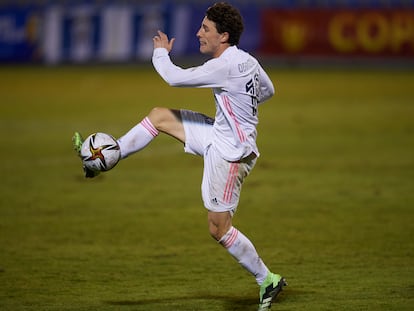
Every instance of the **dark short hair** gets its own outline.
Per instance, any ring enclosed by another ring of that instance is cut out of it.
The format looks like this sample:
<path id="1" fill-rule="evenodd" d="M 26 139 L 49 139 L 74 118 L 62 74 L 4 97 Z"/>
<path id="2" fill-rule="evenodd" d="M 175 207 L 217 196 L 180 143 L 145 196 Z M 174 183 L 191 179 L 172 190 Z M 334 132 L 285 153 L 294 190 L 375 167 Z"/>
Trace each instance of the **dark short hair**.
<path id="1" fill-rule="evenodd" d="M 244 29 L 242 17 L 240 13 L 236 8 L 229 4 L 224 2 L 216 3 L 207 9 L 206 14 L 207 19 L 214 22 L 216 26 L 217 32 L 221 34 L 225 32 L 229 33 L 229 38 L 228 43 L 231 45 L 236 45 L 239 43 L 240 37 Z"/>

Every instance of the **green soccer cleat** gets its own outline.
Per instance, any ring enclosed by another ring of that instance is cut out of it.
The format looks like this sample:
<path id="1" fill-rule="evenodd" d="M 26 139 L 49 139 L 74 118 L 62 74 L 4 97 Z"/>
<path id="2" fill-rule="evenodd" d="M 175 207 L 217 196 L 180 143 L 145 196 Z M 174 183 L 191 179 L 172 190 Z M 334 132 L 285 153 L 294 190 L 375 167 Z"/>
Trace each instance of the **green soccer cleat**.
<path id="1" fill-rule="evenodd" d="M 82 158 L 81 155 L 81 151 L 82 145 L 84 140 L 82 136 L 79 132 L 75 132 L 72 138 L 72 140 L 73 148 L 79 157 Z M 83 164 L 83 169 L 86 178 L 92 178 L 98 176 L 100 172 L 98 171 L 94 171 L 89 169 L 84 165 Z"/>
<path id="2" fill-rule="evenodd" d="M 72 138 L 73 149 L 77 152 L 78 156 L 81 157 L 81 148 L 84 140 L 82 136 L 79 132 L 75 132 Z"/>
<path id="3" fill-rule="evenodd" d="M 286 279 L 279 275 L 269 272 L 264 282 L 260 287 L 260 301 L 258 311 L 263 311 L 270 310 L 273 301 L 282 290 L 284 286 L 287 286 Z"/>

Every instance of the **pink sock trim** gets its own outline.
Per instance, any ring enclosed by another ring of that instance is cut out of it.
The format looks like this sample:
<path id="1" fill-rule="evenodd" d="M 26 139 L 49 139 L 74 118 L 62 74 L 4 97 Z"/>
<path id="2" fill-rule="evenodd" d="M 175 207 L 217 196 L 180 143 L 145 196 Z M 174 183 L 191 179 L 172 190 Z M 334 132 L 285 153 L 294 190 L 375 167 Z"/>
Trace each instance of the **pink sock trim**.
<path id="1" fill-rule="evenodd" d="M 226 234 L 224 237 L 225 239 L 219 242 L 226 248 L 230 248 L 233 244 L 237 238 L 239 232 L 236 228 L 232 227 L 231 228 Z"/>
<path id="2" fill-rule="evenodd" d="M 145 117 L 141 122 L 142 126 L 154 137 L 156 137 L 159 133 L 159 132 L 154 126 L 151 122 L 148 117 Z"/>

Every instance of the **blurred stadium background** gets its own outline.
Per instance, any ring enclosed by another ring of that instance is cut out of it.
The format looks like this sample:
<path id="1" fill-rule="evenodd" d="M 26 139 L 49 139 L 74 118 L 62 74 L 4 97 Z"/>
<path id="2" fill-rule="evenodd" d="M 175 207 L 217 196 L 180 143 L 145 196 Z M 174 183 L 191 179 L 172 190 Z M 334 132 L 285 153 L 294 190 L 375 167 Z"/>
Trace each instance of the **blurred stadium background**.
<path id="1" fill-rule="evenodd" d="M 135 124 L 155 105 L 192 109 L 208 114 L 215 113 L 210 90 L 170 88 L 151 67 L 152 37 L 158 28 L 177 38 L 173 52 L 176 63 L 199 63 L 198 43 L 195 36 L 206 8 L 214 1 L 159 0 L 145 1 L 76 0 L 72 1 L 0 1 L 0 177 L 0 310 L 158 311 L 244 311 L 257 309 L 257 289 L 251 276 L 243 273 L 234 260 L 209 237 L 204 209 L 200 197 L 202 163 L 199 158 L 182 155 L 182 145 L 161 134 L 149 148 L 96 179 L 90 180 L 83 178 L 80 162 L 72 150 L 71 137 L 76 130 L 86 134 L 99 130 L 118 137 Z M 261 108 L 258 141 L 262 155 L 254 172 L 247 181 L 234 224 L 250 237 L 267 263 L 288 277 L 289 285 L 274 310 L 340 311 L 357 310 L 412 311 L 414 303 L 414 143 L 414 0 L 229 0 L 240 8 L 246 25 L 240 46 L 259 57 L 276 86 L 277 96 Z"/>
<path id="2" fill-rule="evenodd" d="M 175 57 L 187 58 L 198 54 L 198 44 L 194 37 L 206 8 L 214 1 L 162 0 L 142 1 L 86 0 L 64 1 L 36 0 L 38 1 L 0 1 L 0 63 L 31 63 L 50 64 L 73 63 L 103 63 L 148 62 L 152 51 L 152 37 L 157 29 L 162 29 L 172 36 L 178 37 L 173 53 Z M 240 46 L 254 54 L 283 63 L 299 63 L 305 61 L 331 61 L 346 60 L 377 64 L 388 63 L 411 64 L 414 58 L 414 0 L 261 0 L 257 1 L 241 0 L 228 2 L 238 5 L 245 20 L 246 27 Z"/>

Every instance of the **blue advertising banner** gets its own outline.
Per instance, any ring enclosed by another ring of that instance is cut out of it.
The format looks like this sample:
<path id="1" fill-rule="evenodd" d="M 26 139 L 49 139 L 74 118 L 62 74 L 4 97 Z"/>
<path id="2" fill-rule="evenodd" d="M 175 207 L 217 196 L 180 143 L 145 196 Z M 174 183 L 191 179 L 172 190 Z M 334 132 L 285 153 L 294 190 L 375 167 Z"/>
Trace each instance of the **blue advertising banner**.
<path id="1" fill-rule="evenodd" d="M 150 61 L 153 48 L 152 38 L 159 29 L 176 38 L 172 55 L 183 57 L 199 54 L 199 44 L 196 35 L 206 10 L 214 1 L 200 1 L 173 0 L 153 1 L 149 0 L 135 1 L 93 0 L 59 1 L 45 0 L 47 1 L 8 1 L 0 3 L 0 62 L 43 62 L 49 64 L 72 63 Z M 271 56 L 298 54 L 355 56 L 360 55 L 391 57 L 412 56 L 412 36 L 414 0 L 391 0 L 385 9 L 378 9 L 381 5 L 381 0 L 373 0 L 368 3 L 352 0 L 339 1 L 331 0 L 324 2 L 324 7 L 320 9 L 320 1 L 310 1 L 305 5 L 300 0 L 262 1 L 228 1 L 235 4 L 243 16 L 245 27 L 239 46 L 251 53 L 265 53 Z M 366 50 L 372 48 L 368 44 L 376 44 L 381 47 L 375 54 Z M 349 46 L 348 51 L 341 51 Z"/>
<path id="2" fill-rule="evenodd" d="M 73 5 L 64 9 L 60 6 L 51 6 L 46 9 L 44 15 L 43 44 L 43 60 L 48 63 L 69 62 L 81 63 L 91 61 L 106 62 L 116 62 L 149 59 L 152 53 L 152 38 L 158 29 L 169 29 L 170 14 L 173 14 L 165 7 L 157 4 L 139 5 L 114 5 L 100 6 L 89 4 Z"/>
<path id="3" fill-rule="evenodd" d="M 41 19 L 38 11 L 27 8 L 25 9 L 12 9 L 0 10 L 0 61 L 12 61 L 16 62 L 27 61 L 37 61 L 41 59 L 40 50 L 41 27 L 40 29 Z"/>
<path id="4" fill-rule="evenodd" d="M 99 62 L 149 61 L 152 54 L 152 38 L 158 29 L 162 30 L 172 37 L 177 37 L 172 55 L 177 56 L 197 55 L 199 51 L 199 44 L 196 36 L 209 3 L 162 2 L 141 4 L 108 2 L 103 5 L 92 1 L 79 1 L 74 3 L 58 4 L 51 3 L 42 7 L 33 8 L 12 7 L 0 8 L 0 61 L 25 62 L 41 61 L 51 64 L 66 62 L 74 63 Z M 255 5 L 241 4 L 239 8 L 245 20 L 246 28 L 240 43 L 241 47 L 252 52 L 260 46 L 260 35 L 259 8 Z"/>

